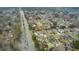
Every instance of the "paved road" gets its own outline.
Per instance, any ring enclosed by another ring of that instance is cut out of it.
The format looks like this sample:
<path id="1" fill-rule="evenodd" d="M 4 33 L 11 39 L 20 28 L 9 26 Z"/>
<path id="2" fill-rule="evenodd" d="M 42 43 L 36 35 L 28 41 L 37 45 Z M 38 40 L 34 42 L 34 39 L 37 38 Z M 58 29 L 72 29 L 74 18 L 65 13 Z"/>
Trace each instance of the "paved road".
<path id="1" fill-rule="evenodd" d="M 24 13 L 21 8 L 19 8 L 20 14 L 21 26 L 22 33 L 21 42 L 21 47 L 22 49 L 20 50 L 27 51 L 32 51 L 36 50 L 34 44 L 33 39 L 32 41 L 32 36 L 30 32 L 28 24 L 26 19 L 24 15 Z"/>

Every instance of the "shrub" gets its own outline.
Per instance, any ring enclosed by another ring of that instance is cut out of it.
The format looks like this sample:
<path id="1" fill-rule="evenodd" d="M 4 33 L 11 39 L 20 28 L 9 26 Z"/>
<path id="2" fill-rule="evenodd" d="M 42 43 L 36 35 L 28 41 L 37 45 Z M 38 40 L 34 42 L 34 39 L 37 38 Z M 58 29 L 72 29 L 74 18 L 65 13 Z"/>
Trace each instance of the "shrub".
<path id="1" fill-rule="evenodd" d="M 78 49 L 79 49 L 79 41 L 77 40 L 73 40 L 73 48 Z"/>

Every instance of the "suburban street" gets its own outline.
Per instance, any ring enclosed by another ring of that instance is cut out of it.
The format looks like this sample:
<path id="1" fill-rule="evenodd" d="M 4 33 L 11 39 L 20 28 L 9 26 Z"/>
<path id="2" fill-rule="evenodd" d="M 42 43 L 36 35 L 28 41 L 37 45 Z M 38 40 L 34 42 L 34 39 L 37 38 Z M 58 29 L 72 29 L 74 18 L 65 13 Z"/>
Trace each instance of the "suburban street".
<path id="1" fill-rule="evenodd" d="M 21 40 L 21 47 L 23 51 L 34 51 L 35 50 L 34 43 L 33 42 L 31 33 L 30 33 L 27 21 L 25 18 L 24 13 L 21 9 L 22 8 L 19 8 L 20 14 L 21 26 L 22 33 L 21 37 L 22 35 Z"/>
<path id="2" fill-rule="evenodd" d="M 70 8 L 64 7 L 59 8 L 53 7 L 10 7 L 4 8 L 6 7 L 1 7 L 0 10 L 0 51 L 79 51 L 79 8 L 71 8 L 69 7 Z"/>

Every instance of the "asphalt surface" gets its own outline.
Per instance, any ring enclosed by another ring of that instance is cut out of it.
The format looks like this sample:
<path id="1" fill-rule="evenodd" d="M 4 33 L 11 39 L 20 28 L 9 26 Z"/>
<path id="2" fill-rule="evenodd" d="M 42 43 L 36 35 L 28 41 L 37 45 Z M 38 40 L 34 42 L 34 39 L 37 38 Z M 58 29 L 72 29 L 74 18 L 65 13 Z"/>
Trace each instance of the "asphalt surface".
<path id="1" fill-rule="evenodd" d="M 20 15 L 21 27 L 22 32 L 21 39 L 21 50 L 24 51 L 35 51 L 36 50 L 34 44 L 33 39 L 32 41 L 32 36 L 30 32 L 28 24 L 26 19 L 24 15 L 24 13 L 20 7 L 19 9 Z"/>

